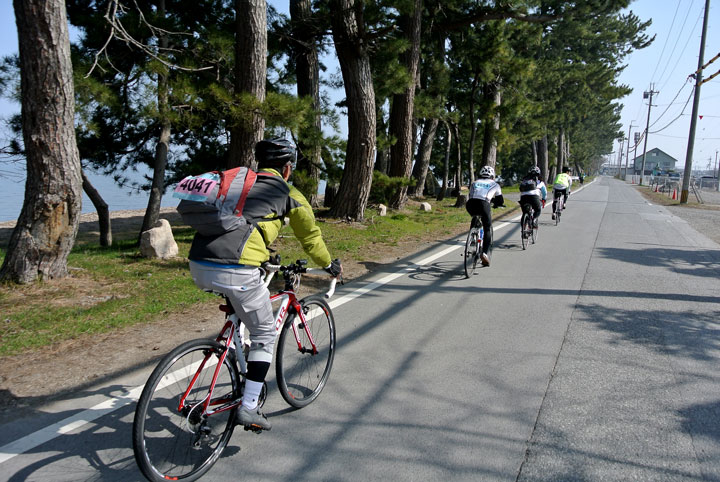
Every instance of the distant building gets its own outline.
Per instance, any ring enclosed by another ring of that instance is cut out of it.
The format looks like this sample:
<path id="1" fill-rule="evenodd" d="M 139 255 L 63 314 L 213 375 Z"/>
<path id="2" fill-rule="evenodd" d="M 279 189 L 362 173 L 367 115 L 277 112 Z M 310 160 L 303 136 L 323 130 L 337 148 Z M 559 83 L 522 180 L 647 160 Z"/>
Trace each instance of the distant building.
<path id="1" fill-rule="evenodd" d="M 653 148 L 646 153 L 644 174 L 649 175 L 655 173 L 666 173 L 669 171 L 674 171 L 677 160 L 663 151 L 657 148 Z M 634 159 L 634 173 L 639 175 L 642 168 L 643 156 L 641 155 Z"/>

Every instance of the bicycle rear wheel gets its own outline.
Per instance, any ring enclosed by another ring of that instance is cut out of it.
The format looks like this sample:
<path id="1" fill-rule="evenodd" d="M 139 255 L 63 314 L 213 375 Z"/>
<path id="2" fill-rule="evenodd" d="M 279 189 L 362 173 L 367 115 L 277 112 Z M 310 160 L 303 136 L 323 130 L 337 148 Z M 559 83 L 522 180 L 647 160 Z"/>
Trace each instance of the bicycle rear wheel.
<path id="1" fill-rule="evenodd" d="M 291 406 L 301 408 L 309 404 L 317 398 L 323 389 L 329 377 L 333 362 L 336 338 L 334 317 L 328 304 L 323 297 L 312 296 L 300 300 L 307 326 L 315 346 L 314 350 L 304 325 L 297 314 L 293 313 L 289 315 L 280 333 L 276 349 L 276 376 L 281 396 Z"/>
<path id="2" fill-rule="evenodd" d="M 556 227 L 559 223 L 562 210 L 562 200 L 558 200 L 557 204 L 556 205 L 555 217 L 555 221 Z"/>
<path id="3" fill-rule="evenodd" d="M 521 217 L 521 223 L 520 221 L 521 231 L 521 240 L 523 251 L 527 248 L 530 235 L 531 237 L 532 227 L 530 217 L 527 213 L 523 213 Z"/>
<path id="4" fill-rule="evenodd" d="M 466 277 L 469 278 L 474 272 L 476 268 L 480 253 L 479 235 L 479 228 L 472 226 L 466 240 L 464 254 L 464 268 Z"/>
<path id="5" fill-rule="evenodd" d="M 143 474 L 151 481 L 182 480 L 195 480 L 207 472 L 217 460 L 229 441 L 234 429 L 235 407 L 210 415 L 203 413 L 202 403 L 210 396 L 209 389 L 221 355 L 226 347 L 212 340 L 198 339 L 184 343 L 164 357 L 149 378 L 138 401 L 133 424 L 133 448 L 136 460 Z M 220 368 L 208 409 L 216 410 L 224 406 L 231 407 L 234 401 L 240 398 L 240 381 L 237 369 L 228 356 Z"/>

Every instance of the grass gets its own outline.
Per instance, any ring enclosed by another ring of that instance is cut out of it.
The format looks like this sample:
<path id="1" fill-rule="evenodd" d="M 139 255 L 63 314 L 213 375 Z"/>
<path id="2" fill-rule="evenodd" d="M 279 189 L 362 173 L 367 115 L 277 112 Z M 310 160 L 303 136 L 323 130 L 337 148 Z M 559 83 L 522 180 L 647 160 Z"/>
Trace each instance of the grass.
<path id="1" fill-rule="evenodd" d="M 137 233 L 114 233 L 114 245 L 105 249 L 97 244 L 97 239 L 79 238 L 67 261 L 72 276 L 66 279 L 35 283 L 31 285 L 0 285 L 0 357 L 12 355 L 70 339 L 104 333 L 142 323 L 149 323 L 175 313 L 190 312 L 194 307 L 215 297 L 196 288 L 190 277 L 186 259 L 194 231 L 186 226 L 173 226 L 173 233 L 179 248 L 178 258 L 170 260 L 147 259 L 141 256 L 135 242 Z M 433 211 L 423 212 L 415 205 L 400 212 L 390 212 L 384 217 L 378 216 L 375 210 L 368 209 L 363 223 L 346 223 L 324 217 L 324 211 L 317 212 L 318 221 L 331 254 L 347 262 L 378 261 L 389 248 L 430 238 L 446 239 L 464 230 L 470 218 L 463 208 L 453 208 L 454 198 L 440 202 L 429 200 Z M 290 229 L 286 226 L 273 247 L 287 261 L 306 257 Z M 494 217 L 513 208 L 515 203 L 506 200 L 507 209 L 494 211 Z M 0 253 L 0 264 L 6 254 L 4 248 Z"/>

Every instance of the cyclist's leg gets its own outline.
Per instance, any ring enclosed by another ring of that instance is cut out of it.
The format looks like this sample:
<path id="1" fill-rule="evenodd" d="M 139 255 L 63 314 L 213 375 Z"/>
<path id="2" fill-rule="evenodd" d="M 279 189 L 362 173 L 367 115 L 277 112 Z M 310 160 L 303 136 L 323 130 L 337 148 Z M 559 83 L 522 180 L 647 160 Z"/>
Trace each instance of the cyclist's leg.
<path id="1" fill-rule="evenodd" d="M 541 213 L 542 207 L 540 196 L 535 195 L 531 197 L 533 198 L 529 201 L 533 204 L 532 205 L 534 211 L 533 215 L 533 219 L 534 225 L 537 225 L 539 218 Z"/>
<path id="2" fill-rule="evenodd" d="M 238 413 L 239 419 L 247 426 L 252 426 L 270 430 L 270 424 L 256 410 L 264 382 L 272 360 L 276 336 L 272 306 L 269 300 L 269 290 L 264 286 L 261 270 L 256 268 L 215 268 L 191 262 L 191 272 L 196 283 L 201 287 L 225 294 L 250 333 L 250 351 L 248 355 L 248 368 L 243 395 L 243 404 Z"/>
<path id="3" fill-rule="evenodd" d="M 563 192 L 563 208 L 564 210 L 567 206 L 568 199 L 569 193 L 569 188 L 566 188 Z"/>
<path id="4" fill-rule="evenodd" d="M 483 234 L 482 261 L 484 265 L 489 265 L 489 260 L 487 254 L 490 248 L 492 240 L 492 227 L 491 206 L 489 202 L 483 199 L 482 202 L 480 212 L 480 218 L 482 222 L 484 232 Z"/>
<path id="5" fill-rule="evenodd" d="M 553 217 L 556 210 L 556 205 L 557 207 L 558 200 L 561 194 L 561 190 L 557 189 L 553 189 L 553 198 L 552 209 Z"/>
<path id="6" fill-rule="evenodd" d="M 480 222 L 478 215 L 479 205 L 481 201 L 478 199 L 469 199 L 465 204 L 466 211 L 472 216 L 471 221 L 471 228 L 478 227 Z"/>

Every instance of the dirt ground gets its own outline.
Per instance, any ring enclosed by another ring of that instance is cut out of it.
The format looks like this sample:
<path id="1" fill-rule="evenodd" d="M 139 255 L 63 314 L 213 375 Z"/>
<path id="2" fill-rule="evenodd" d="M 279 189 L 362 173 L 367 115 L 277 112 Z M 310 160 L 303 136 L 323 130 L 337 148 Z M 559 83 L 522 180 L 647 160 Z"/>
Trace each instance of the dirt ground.
<path id="1" fill-rule="evenodd" d="M 180 343 L 195 338 L 215 335 L 222 325 L 223 315 L 216 307 L 220 301 L 211 301 L 201 309 L 193 308 L 191 317 L 188 313 L 174 314 L 160 321 L 126 328 L 102 335 L 83 337 L 48 346 L 41 350 L 21 355 L 3 358 L 0 364 L 0 413 L 15 408 L 36 405 L 94 385 L 102 381 L 153 363 Z M 372 263 L 343 262 L 346 284 L 422 249 L 428 244 L 449 238 L 427 235 L 419 244 L 417 240 L 386 247 L 374 246 L 372 250 L 381 251 L 381 261 Z M 112 226 L 114 237 L 123 233 L 137 233 L 142 223 L 142 211 L 121 211 L 112 213 Z M 58 296 L 71 291 L 77 291 L 76 299 L 67 299 L 63 302 L 82 304 L 88 301 L 84 299 L 91 290 L 80 289 L 75 285 L 72 290 L 67 289 L 69 284 L 82 282 L 71 277 L 62 280 L 47 282 Z M 78 236 L 98 236 L 97 217 L 93 215 L 83 215 Z M 0 243 L 7 243 L 15 222 L 0 223 Z M 174 208 L 165 208 L 161 216 L 173 222 L 176 215 Z M 323 286 L 313 287 L 310 278 L 304 278 L 304 288 L 320 292 Z M 207 313 L 203 319 L 198 320 L 196 313 Z M 512 212 L 502 217 L 512 216 Z"/>

